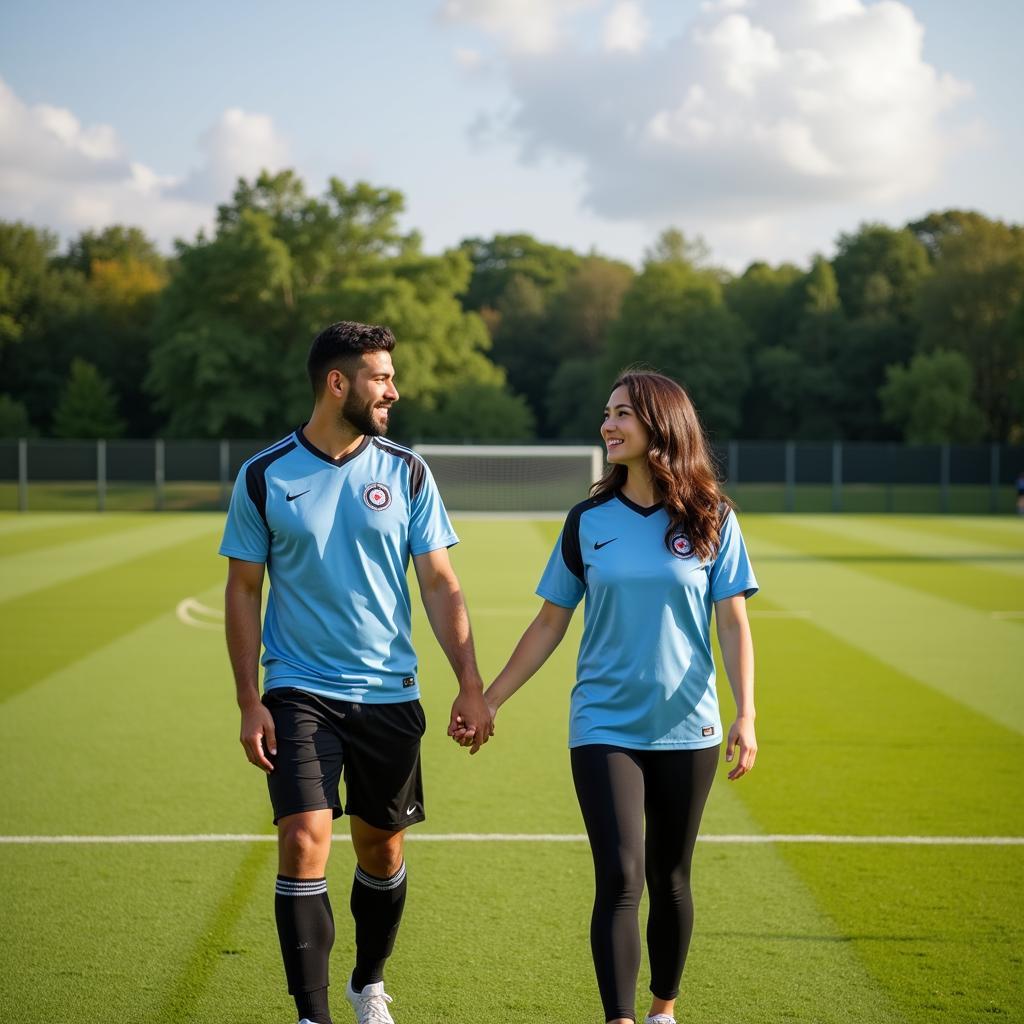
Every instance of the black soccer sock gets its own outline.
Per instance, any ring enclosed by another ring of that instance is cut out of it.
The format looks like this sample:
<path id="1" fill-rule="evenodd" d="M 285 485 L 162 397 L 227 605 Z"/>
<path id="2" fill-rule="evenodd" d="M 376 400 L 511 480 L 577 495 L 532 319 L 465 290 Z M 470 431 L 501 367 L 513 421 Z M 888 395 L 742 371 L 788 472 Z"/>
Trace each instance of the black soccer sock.
<path id="1" fill-rule="evenodd" d="M 296 879 L 278 874 L 275 893 L 275 914 L 289 993 L 294 997 L 300 1018 L 307 1018 L 319 1024 L 333 1024 L 327 1005 L 328 963 L 335 936 L 334 922 L 325 879 Z"/>
<path id="2" fill-rule="evenodd" d="M 407 888 L 405 863 L 389 878 L 380 878 L 370 875 L 357 866 L 353 883 L 350 906 L 355 923 L 356 945 L 356 962 L 352 977 L 352 988 L 360 992 L 365 986 L 382 980 L 385 961 L 392 952 L 404 907 Z"/>

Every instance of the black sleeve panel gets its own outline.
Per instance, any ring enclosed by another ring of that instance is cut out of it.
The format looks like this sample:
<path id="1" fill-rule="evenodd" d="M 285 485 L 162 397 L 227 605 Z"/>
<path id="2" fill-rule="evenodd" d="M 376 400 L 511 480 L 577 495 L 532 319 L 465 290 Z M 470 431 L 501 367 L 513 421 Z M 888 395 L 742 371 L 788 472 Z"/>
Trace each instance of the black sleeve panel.
<path id="1" fill-rule="evenodd" d="M 297 447 L 296 443 L 293 441 L 272 450 L 250 462 L 246 470 L 246 484 L 248 495 L 268 528 L 266 513 L 267 487 L 266 482 L 266 472 L 271 464 Z"/>
<path id="2" fill-rule="evenodd" d="M 589 500 L 573 507 L 568 514 L 563 528 L 561 540 L 561 552 L 563 560 L 566 566 L 580 581 L 585 583 L 585 572 L 579 536 L 581 514 L 593 504 Z"/>
<path id="3" fill-rule="evenodd" d="M 410 475 L 410 488 L 411 498 L 415 499 L 421 491 L 424 485 L 426 477 L 425 464 L 418 458 L 414 457 L 409 461 Z"/>
<path id="4" fill-rule="evenodd" d="M 398 447 L 394 447 L 388 442 L 375 437 L 372 442 L 378 449 L 405 462 L 409 469 L 409 482 L 410 500 L 414 500 L 422 490 L 426 477 L 425 463 L 411 451 Z"/>

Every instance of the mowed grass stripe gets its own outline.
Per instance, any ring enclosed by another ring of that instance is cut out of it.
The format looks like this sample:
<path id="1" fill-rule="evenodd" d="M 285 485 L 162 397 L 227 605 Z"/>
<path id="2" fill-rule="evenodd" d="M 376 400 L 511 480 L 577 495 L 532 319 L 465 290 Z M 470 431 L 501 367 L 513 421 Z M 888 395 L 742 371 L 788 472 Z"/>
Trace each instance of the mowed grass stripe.
<path id="1" fill-rule="evenodd" d="M 138 528 L 153 524 L 152 516 L 141 516 L 110 515 L 106 516 L 80 516 L 69 519 L 60 516 L 62 522 L 52 522 L 49 517 L 32 517 L 32 528 L 14 531 L 0 531 L 0 572 L 4 569 L 2 559 L 44 548 L 50 548 L 112 534 L 122 535 Z"/>
<path id="2" fill-rule="evenodd" d="M 217 538 L 223 523 L 222 517 L 197 514 L 182 516 L 163 516 L 146 518 L 138 529 L 115 533 L 9 556 L 0 563 L 0 602 L 9 601 L 102 570 L 109 570 L 116 566 L 200 536 L 205 538 L 215 552 Z"/>
<path id="3" fill-rule="evenodd" d="M 222 634 L 181 625 L 168 602 L 157 616 L 126 632 L 11 697 L 0 712 L 0 764 L 5 792 L 4 831 L 27 833 L 234 832 L 270 831 L 271 815 L 264 775 L 247 762 L 238 740 L 239 720 Z M 165 567 L 157 566 L 153 575 L 162 580 Z M 170 551 L 169 561 L 183 561 L 179 553 Z"/>
<path id="4" fill-rule="evenodd" d="M 838 564 L 809 558 L 798 546 L 799 536 L 786 536 L 786 546 L 771 539 L 786 531 L 754 523 L 746 527 L 755 567 L 763 592 L 785 609 L 812 610 L 814 624 L 852 646 L 857 647 L 911 677 L 984 714 L 999 724 L 1024 733 L 1024 689 L 1018 685 L 1019 665 L 1024 662 L 1024 634 L 1016 624 L 878 576 L 851 563 Z"/>
<path id="5" fill-rule="evenodd" d="M 236 936 L 237 924 L 245 907 L 256 895 L 258 882 L 267 872 L 267 863 L 276 863 L 276 847 L 254 843 L 246 852 L 233 877 L 224 881 L 224 893 L 209 916 L 184 964 L 180 968 L 168 994 L 156 1010 L 155 1021 L 184 1021 L 194 1019 L 196 1007 L 203 999 L 221 958 L 238 955 Z M 246 937 L 245 942 L 251 942 L 253 937 Z"/>
<path id="6" fill-rule="evenodd" d="M 697 841 L 715 844 L 741 845 L 790 844 L 980 846 L 1011 846 L 1024 845 L 1024 836 L 853 835 L 801 834 L 710 834 L 701 832 Z M 277 842 L 277 833 L 240 833 L 242 834 L 87 835 L 0 835 L 0 845 L 142 845 Z M 435 834 L 410 831 L 405 838 L 410 841 L 448 843 L 580 843 L 589 840 L 585 834 L 514 833 L 469 833 Z M 346 833 L 333 833 L 334 842 L 348 842 L 351 837 Z"/>
<path id="7" fill-rule="evenodd" d="M 1012 545 L 1007 537 L 1002 543 L 989 543 L 982 534 L 982 527 L 972 535 L 948 536 L 933 527 L 938 521 L 933 517 L 923 518 L 915 517 L 904 522 L 887 519 L 851 519 L 847 517 L 802 517 L 795 517 L 792 525 L 800 529 L 809 529 L 840 538 L 861 541 L 898 554 L 907 562 L 922 561 L 973 567 L 982 566 L 996 573 L 1006 573 L 1016 578 L 1016 585 L 1021 586 L 1024 575 L 1024 544 Z"/>
<path id="8" fill-rule="evenodd" d="M 208 587 L 224 573 L 224 561 L 215 554 L 216 536 L 207 525 L 198 535 L 173 544 L 174 532 L 164 533 L 153 551 L 152 538 L 131 558 L 119 552 L 107 567 L 76 573 L 70 578 L 49 586 L 32 589 L 17 598 L 0 602 L 0 617 L 5 653 L 5 670 L 0 679 L 0 701 L 4 701 L 148 621 L 173 610 L 179 600 L 196 592 L 197 586 Z M 136 665 L 137 674 L 149 672 L 153 655 Z M 187 536 L 196 532 L 193 525 L 183 531 Z"/>
<path id="9" fill-rule="evenodd" d="M 987 561 L 971 561 L 969 556 L 957 554 L 953 547 L 944 554 L 938 551 L 927 554 L 927 540 L 914 535 L 914 543 L 924 549 L 913 553 L 900 545 L 903 538 L 892 530 L 876 542 L 872 540 L 877 525 L 871 523 L 868 529 L 853 531 L 824 526 L 810 517 L 798 517 L 806 521 L 796 522 L 788 518 L 772 521 L 770 533 L 772 540 L 799 548 L 800 556 L 781 555 L 783 561 L 794 558 L 815 559 L 846 566 L 913 589 L 932 596 L 938 596 L 990 614 L 1019 608 L 1024 612 L 1024 579 L 1012 573 L 999 571 L 992 559 L 1018 559 L 1017 555 L 1005 551 Z M 755 537 L 763 524 L 754 524 Z M 1019 562 L 1024 569 L 1024 554 Z"/>
<path id="10" fill-rule="evenodd" d="M 728 788 L 748 808 L 760 831 L 768 833 L 846 835 L 1024 835 L 1024 810 L 1018 797 L 1024 753 L 1024 737 L 851 643 L 844 642 L 806 618 L 755 621 L 754 631 L 758 668 L 758 760 L 753 774 Z"/>

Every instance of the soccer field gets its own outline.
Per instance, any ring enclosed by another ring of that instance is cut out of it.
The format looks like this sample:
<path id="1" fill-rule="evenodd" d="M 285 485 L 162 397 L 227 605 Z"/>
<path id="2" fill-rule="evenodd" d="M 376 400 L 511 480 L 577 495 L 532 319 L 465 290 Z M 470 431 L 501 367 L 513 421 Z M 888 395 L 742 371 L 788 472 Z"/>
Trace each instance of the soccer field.
<path id="1" fill-rule="evenodd" d="M 988 1022 L 1024 1019 L 1024 520 L 989 518 L 740 515 L 762 591 L 749 605 L 758 661 L 759 758 L 753 775 L 735 784 L 718 773 L 695 857 L 696 926 L 677 1016 L 684 1022 Z M 225 563 L 216 554 L 222 515 L 0 515 L 2 838 L 0 842 L 0 1022 L 293 1023 L 273 923 L 275 855 L 265 783 L 237 743 L 238 720 L 219 618 Z M 416 635 L 429 728 L 423 749 L 428 821 L 412 830 L 407 852 L 411 894 L 387 981 L 397 1024 L 602 1021 L 587 943 L 592 867 L 572 789 L 565 746 L 568 700 L 582 614 L 545 669 L 500 712 L 494 741 L 472 759 L 443 734 L 455 684 L 417 606 Z M 482 671 L 492 678 L 540 602 L 532 593 L 560 524 L 519 520 L 456 520 L 462 542 L 452 553 L 470 605 Z M 332 961 L 335 1019 L 351 1019 L 341 991 L 353 956 L 347 907 L 353 860 L 342 820 L 327 876 L 339 930 Z M 719 679 L 724 719 L 733 710 L 726 681 Z M 637 1010 L 646 1011 L 644 967 Z"/>

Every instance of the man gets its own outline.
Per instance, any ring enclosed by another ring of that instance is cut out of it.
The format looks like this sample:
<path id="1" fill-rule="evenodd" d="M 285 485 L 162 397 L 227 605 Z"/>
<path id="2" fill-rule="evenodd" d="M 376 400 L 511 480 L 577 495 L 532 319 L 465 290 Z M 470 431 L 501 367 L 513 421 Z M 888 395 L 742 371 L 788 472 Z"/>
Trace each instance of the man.
<path id="1" fill-rule="evenodd" d="M 450 732 L 461 717 L 470 727 L 473 752 L 491 735 L 491 717 L 483 699 L 466 607 L 446 550 L 458 541 L 426 464 L 410 450 L 384 440 L 391 405 L 398 400 L 391 354 L 396 341 L 388 328 L 341 321 L 328 327 L 313 341 L 307 365 L 316 403 L 308 423 L 244 464 L 235 485 L 220 553 L 230 558 L 226 597 L 226 634 L 241 715 L 241 740 L 250 762 L 266 771 L 280 843 L 275 913 L 287 981 L 302 1024 L 333 1024 L 327 1000 L 329 954 L 335 934 L 325 877 L 333 818 L 342 815 L 338 781 L 344 767 L 347 812 L 357 864 L 349 905 L 355 922 L 356 962 L 345 991 L 360 1024 L 393 1024 L 383 983 L 383 966 L 393 947 L 407 893 L 403 843 L 405 828 L 425 819 L 418 748 L 425 725 L 410 638 L 410 601 L 405 572 L 411 555 L 429 623 L 456 673 L 460 689 L 451 711 Z M 264 697 L 261 703 L 258 686 L 261 598 L 265 570 L 270 572 L 270 590 L 263 630 Z"/>

